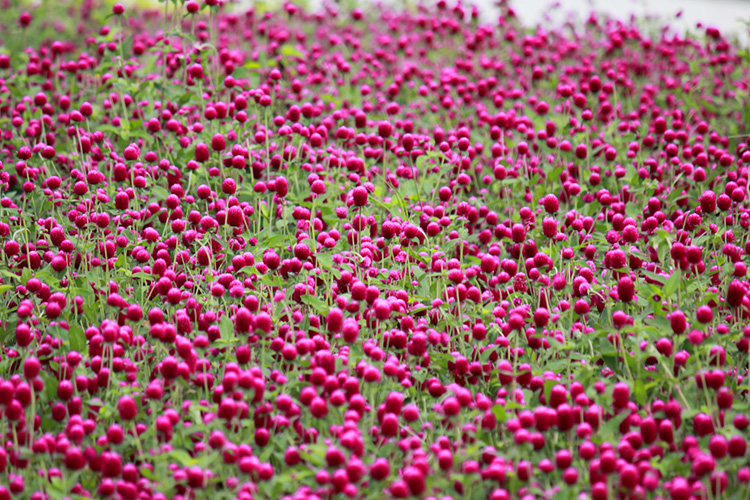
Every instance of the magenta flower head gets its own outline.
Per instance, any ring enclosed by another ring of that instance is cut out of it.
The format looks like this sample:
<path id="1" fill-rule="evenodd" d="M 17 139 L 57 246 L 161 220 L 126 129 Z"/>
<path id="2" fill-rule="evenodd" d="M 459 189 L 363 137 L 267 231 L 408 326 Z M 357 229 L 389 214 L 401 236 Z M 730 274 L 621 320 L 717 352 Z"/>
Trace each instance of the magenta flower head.
<path id="1" fill-rule="evenodd" d="M 195 154 L 195 160 L 201 163 L 205 162 L 210 158 L 210 153 L 208 147 L 205 143 L 200 143 L 196 145 Z"/>
<path id="2" fill-rule="evenodd" d="M 338 333 L 341 331 L 343 324 L 343 313 L 341 309 L 337 308 L 332 308 L 329 312 L 326 318 L 326 326 L 329 332 L 334 333 Z"/>
<path id="3" fill-rule="evenodd" d="M 630 396 L 630 388 L 625 382 L 619 382 L 615 384 L 613 391 L 613 402 L 615 407 L 619 409 L 625 408 L 628 404 Z"/>
<path id="4" fill-rule="evenodd" d="M 740 307 L 745 296 L 747 292 L 746 286 L 741 282 L 735 279 L 729 285 L 727 291 L 726 300 L 728 304 L 732 307 L 736 308 Z"/>
<path id="5" fill-rule="evenodd" d="M 32 16 L 29 12 L 23 11 L 20 15 L 18 19 L 18 22 L 20 26 L 25 27 L 23 28 L 28 27 L 32 20 Z"/>
<path id="6" fill-rule="evenodd" d="M 222 191 L 224 194 L 231 195 L 235 194 L 237 187 L 236 181 L 230 177 L 225 179 L 222 183 Z"/>
<path id="7" fill-rule="evenodd" d="M 393 127 L 391 123 L 387 121 L 381 121 L 378 125 L 378 135 L 381 137 L 386 138 L 391 136 L 393 132 Z"/>
<path id="8" fill-rule="evenodd" d="M 534 312 L 533 319 L 536 327 L 541 328 L 547 326 L 550 317 L 548 309 L 539 307 Z"/>
<path id="9" fill-rule="evenodd" d="M 553 194 L 548 194 L 543 198 L 542 202 L 545 210 L 548 214 L 552 214 L 556 213 L 559 209 L 559 201 L 557 197 Z"/>
<path id="10" fill-rule="evenodd" d="M 589 302 L 584 299 L 578 299 L 574 304 L 574 312 L 579 315 L 583 315 L 587 314 L 590 310 L 590 306 Z"/>
<path id="11" fill-rule="evenodd" d="M 226 149 L 226 140 L 223 134 L 217 133 L 212 138 L 211 144 L 211 148 L 215 151 L 222 151 Z"/>
<path id="12" fill-rule="evenodd" d="M 275 179 L 276 193 L 279 197 L 284 198 L 288 193 L 288 181 L 284 176 L 280 176 Z"/>
<path id="13" fill-rule="evenodd" d="M 377 458 L 370 467 L 370 473 L 371 477 L 377 481 L 385 480 L 390 474 L 390 466 L 388 460 L 384 458 Z"/>
<path id="14" fill-rule="evenodd" d="M 552 217 L 545 217 L 542 223 L 542 231 L 544 235 L 548 238 L 552 239 L 556 237 L 558 233 L 558 223 L 556 219 Z"/>
<path id="15" fill-rule="evenodd" d="M 33 380 L 39 375 L 41 367 L 39 361 L 36 357 L 32 356 L 25 360 L 23 365 L 23 369 L 24 377 L 29 380 Z"/>
<path id="16" fill-rule="evenodd" d="M 326 183 L 321 180 L 316 180 L 312 183 L 311 188 L 311 192 L 316 195 L 321 195 L 325 193 L 326 191 Z"/>
<path id="17" fill-rule="evenodd" d="M 117 407 L 120 418 L 125 421 L 133 420 L 136 417 L 138 410 L 136 401 L 130 396 L 122 396 L 118 402 Z"/>
<path id="18" fill-rule="evenodd" d="M 195 79 L 203 79 L 204 77 L 204 73 L 203 69 L 201 65 L 196 63 L 197 64 L 194 64 L 189 68 L 190 76 Z"/>
<path id="19" fill-rule="evenodd" d="M 710 306 L 706 305 L 702 305 L 697 309 L 696 313 L 696 317 L 700 323 L 706 324 L 711 322 L 714 318 L 713 311 Z"/>
<path id="20" fill-rule="evenodd" d="M 357 186 L 352 191 L 352 198 L 355 205 L 359 207 L 367 205 L 368 200 L 368 193 L 366 188 L 362 186 Z"/>
<path id="21" fill-rule="evenodd" d="M 634 283 L 629 277 L 626 276 L 619 279 L 617 288 L 619 299 L 624 302 L 631 302 L 633 299 L 635 294 Z"/>
<path id="22" fill-rule="evenodd" d="M 229 226 L 234 227 L 241 227 L 243 223 L 244 218 L 244 214 L 242 210 L 239 206 L 232 206 L 227 210 L 226 217 L 226 221 Z"/>
<path id="23" fill-rule="evenodd" d="M 701 194 L 699 198 L 700 207 L 702 212 L 706 214 L 712 214 L 716 209 L 716 195 L 713 191 L 709 190 Z"/>
<path id="24" fill-rule="evenodd" d="M 280 264 L 280 258 L 278 255 L 273 249 L 269 249 L 263 254 L 262 259 L 263 262 L 269 269 L 274 270 L 278 268 Z"/>
<path id="25" fill-rule="evenodd" d="M 512 226 L 511 233 L 513 242 L 518 243 L 522 243 L 526 237 L 526 231 L 523 225 L 519 223 L 517 223 Z"/>
<path id="26" fill-rule="evenodd" d="M 355 342 L 357 340 L 359 333 L 359 325 L 356 320 L 351 318 L 347 318 L 343 323 L 342 334 L 344 341 L 350 344 Z"/>
<path id="27" fill-rule="evenodd" d="M 676 310 L 671 313 L 670 318 L 670 325 L 672 329 L 675 334 L 680 334 L 684 333 L 687 327 L 687 321 L 684 313 L 680 310 Z"/>

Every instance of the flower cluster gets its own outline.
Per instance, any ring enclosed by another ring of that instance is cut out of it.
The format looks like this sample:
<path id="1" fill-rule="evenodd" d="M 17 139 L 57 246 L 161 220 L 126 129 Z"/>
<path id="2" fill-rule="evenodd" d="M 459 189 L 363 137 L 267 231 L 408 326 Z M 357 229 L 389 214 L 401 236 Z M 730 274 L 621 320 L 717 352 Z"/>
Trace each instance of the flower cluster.
<path id="1" fill-rule="evenodd" d="M 750 486 L 747 449 L 750 334 L 748 168 L 750 164 L 750 52 L 712 27 L 687 35 L 591 14 L 584 23 L 528 29 L 505 4 L 499 18 L 487 23 L 477 8 L 441 0 L 414 8 L 325 6 L 313 13 L 286 1 L 276 9 L 241 9 L 222 0 L 167 0 L 159 11 L 82 1 L 29 10 L 0 0 L 0 466 L 0 498 L 222 499 L 447 498 L 490 499 L 743 499 Z"/>

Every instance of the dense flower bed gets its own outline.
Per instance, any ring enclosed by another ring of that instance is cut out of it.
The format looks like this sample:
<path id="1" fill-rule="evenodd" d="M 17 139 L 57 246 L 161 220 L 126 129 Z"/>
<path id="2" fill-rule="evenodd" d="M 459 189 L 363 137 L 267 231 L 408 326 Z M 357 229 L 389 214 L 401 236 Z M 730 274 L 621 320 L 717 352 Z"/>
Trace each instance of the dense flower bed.
<path id="1" fill-rule="evenodd" d="M 157 11 L 63 1 L 27 12 L 8 0 L 0 16 L 0 345 L 0 498 L 269 499 L 450 497 L 471 499 L 748 498 L 748 349 L 750 343 L 748 279 L 749 51 L 712 28 L 679 35 L 652 24 L 590 16 L 584 24 L 528 29 L 505 6 L 499 19 L 481 22 L 478 9 L 440 2 L 428 8 L 327 7 L 312 15 L 288 2 L 276 10 L 243 10 L 214 1 L 167 2 Z"/>

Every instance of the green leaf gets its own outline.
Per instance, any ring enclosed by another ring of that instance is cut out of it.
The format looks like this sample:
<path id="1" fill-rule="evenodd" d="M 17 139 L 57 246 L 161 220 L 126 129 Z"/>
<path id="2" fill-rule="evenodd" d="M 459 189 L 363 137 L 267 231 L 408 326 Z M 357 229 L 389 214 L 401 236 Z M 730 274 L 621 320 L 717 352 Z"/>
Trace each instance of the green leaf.
<path id="1" fill-rule="evenodd" d="M 84 331 L 81 326 L 75 324 L 71 324 L 69 328 L 69 333 L 70 345 L 71 349 L 76 351 L 80 353 L 84 351 L 86 347 L 87 342 Z"/>
<path id="2" fill-rule="evenodd" d="M 121 270 L 125 271 L 130 272 L 130 270 L 125 268 L 126 260 L 126 255 L 125 253 L 121 253 L 117 260 L 115 264 L 115 269 Z"/>
<path id="3" fill-rule="evenodd" d="M 309 294 L 301 295 L 301 301 L 306 304 L 310 306 L 315 310 L 321 312 L 327 309 L 325 304 L 322 299 L 314 295 Z"/>
<path id="4" fill-rule="evenodd" d="M 142 475 L 148 479 L 153 481 L 157 481 L 158 480 L 158 476 L 148 468 L 143 466 L 140 470 L 141 475 Z"/>
<path id="5" fill-rule="evenodd" d="M 44 386 L 45 392 L 49 401 L 54 401 L 57 397 L 57 390 L 59 383 L 56 377 L 54 377 L 43 371 L 42 370 L 41 375 L 44 381 Z"/>
<path id="6" fill-rule="evenodd" d="M 681 271 L 677 268 L 667 280 L 664 286 L 664 298 L 669 298 L 673 296 L 677 290 L 678 290 L 681 278 Z"/>
<path id="7" fill-rule="evenodd" d="M 424 270 L 423 270 L 418 266 L 420 265 L 412 265 L 411 268 L 415 278 L 417 281 L 421 281 L 421 279 L 425 274 Z"/>
<path id="8" fill-rule="evenodd" d="M 602 435 L 605 439 L 610 436 L 615 436 L 619 434 L 619 427 L 622 422 L 628 417 L 629 413 L 624 411 L 609 419 L 611 420 L 607 421 L 602 430 Z"/>
<path id="9" fill-rule="evenodd" d="M 274 449 L 273 444 L 274 443 L 268 443 L 265 448 L 259 456 L 259 460 L 262 462 L 267 462 L 271 455 Z"/>
<path id="10" fill-rule="evenodd" d="M 304 58 L 304 53 L 292 45 L 290 44 L 284 44 L 280 49 L 281 54 L 285 57 L 291 57 Z"/>
<path id="11" fill-rule="evenodd" d="M 183 466 L 188 466 L 192 465 L 193 461 L 189 454 L 185 450 L 181 449 L 174 449 L 168 454 L 173 458 L 179 463 Z"/>
<path id="12" fill-rule="evenodd" d="M 492 410 L 491 410 L 496 417 L 496 418 L 499 423 L 503 423 L 507 420 L 507 416 L 506 409 L 501 405 L 497 404 L 493 406 Z"/>
<path id="13" fill-rule="evenodd" d="M 558 166 L 550 173 L 548 177 L 549 181 L 554 183 L 558 180 L 563 169 L 562 166 Z"/>
<path id="14" fill-rule="evenodd" d="M 42 417 L 42 430 L 46 432 L 49 432 L 56 427 L 57 423 L 54 420 L 47 416 L 43 416 L 45 417 Z"/>
<path id="15" fill-rule="evenodd" d="M 319 268 L 330 270 L 333 265 L 333 259 L 330 254 L 322 253 L 315 254 L 315 256 Z"/>
<path id="16" fill-rule="evenodd" d="M 639 377 L 635 382 L 634 395 L 635 401 L 640 405 L 644 405 L 647 403 L 646 396 L 646 389 L 644 383 Z"/>
<path id="17" fill-rule="evenodd" d="M 642 271 L 644 275 L 661 284 L 664 285 L 666 281 L 664 277 L 660 275 L 653 272 L 644 270 L 645 271 Z"/>
<path id="18" fill-rule="evenodd" d="M 222 339 L 230 339 L 233 335 L 234 327 L 232 322 L 228 315 L 224 315 L 220 321 L 219 327 Z"/>

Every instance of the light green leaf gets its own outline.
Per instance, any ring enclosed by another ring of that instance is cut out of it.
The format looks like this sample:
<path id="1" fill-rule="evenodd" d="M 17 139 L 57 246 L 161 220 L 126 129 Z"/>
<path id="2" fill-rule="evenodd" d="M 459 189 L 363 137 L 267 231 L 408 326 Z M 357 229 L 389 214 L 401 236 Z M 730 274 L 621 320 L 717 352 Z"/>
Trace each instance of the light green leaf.
<path id="1" fill-rule="evenodd" d="M 678 290 L 681 278 L 681 271 L 677 268 L 667 280 L 664 286 L 664 298 L 668 298 L 672 297 L 677 290 Z"/>
<path id="2" fill-rule="evenodd" d="M 219 327 L 222 339 L 228 339 L 233 336 L 234 328 L 233 324 L 231 320 L 228 315 L 224 315 L 220 321 Z"/>
<path id="3" fill-rule="evenodd" d="M 71 349 L 76 351 L 80 353 L 84 351 L 87 343 L 84 331 L 80 326 L 75 324 L 71 324 L 69 328 L 69 333 L 70 345 Z"/>

